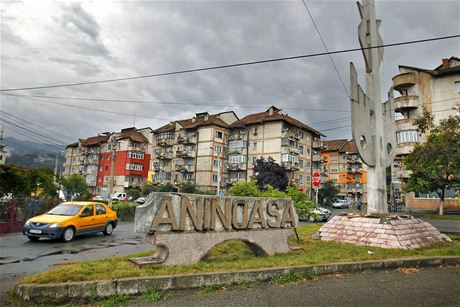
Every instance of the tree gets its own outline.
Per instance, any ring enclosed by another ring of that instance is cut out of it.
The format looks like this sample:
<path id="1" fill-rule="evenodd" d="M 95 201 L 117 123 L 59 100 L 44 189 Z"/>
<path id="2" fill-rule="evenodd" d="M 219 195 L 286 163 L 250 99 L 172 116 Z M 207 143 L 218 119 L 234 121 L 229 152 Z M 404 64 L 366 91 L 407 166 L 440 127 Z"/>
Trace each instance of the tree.
<path id="1" fill-rule="evenodd" d="M 127 192 L 127 195 L 131 197 L 133 197 L 133 199 L 137 199 L 137 198 L 141 197 L 141 193 L 140 189 L 136 188 L 129 188 Z"/>
<path id="2" fill-rule="evenodd" d="M 440 198 L 439 214 L 443 215 L 445 193 L 446 189 L 460 186 L 460 117 L 451 116 L 441 121 L 439 125 L 435 127 L 431 115 L 427 111 L 422 116 L 415 121 L 421 125 L 419 129 L 425 132 L 430 127 L 434 127 L 429 133 L 426 138 L 426 142 L 415 146 L 414 151 L 403 160 L 406 168 L 412 172 L 405 187 L 405 191 L 423 192 L 427 193 L 432 192 L 436 192 Z"/>
<path id="3" fill-rule="evenodd" d="M 197 193 L 197 189 L 195 183 L 187 181 L 181 183 L 179 189 L 180 187 L 180 192 L 185 193 L 190 193 L 192 194 Z"/>
<path id="4" fill-rule="evenodd" d="M 27 193 L 27 179 L 24 170 L 14 165 L 6 164 L 8 165 L 0 165 L 0 196 L 2 196 L 10 193 L 14 195 L 15 197 L 20 196 L 25 196 Z"/>
<path id="5" fill-rule="evenodd" d="M 322 185 L 319 190 L 318 199 L 319 204 L 323 206 L 327 205 L 331 205 L 333 203 L 336 196 L 339 192 L 339 189 L 332 181 L 328 181 L 323 184 Z"/>
<path id="6" fill-rule="evenodd" d="M 276 163 L 274 159 L 270 157 L 266 160 L 262 157 L 256 160 L 256 165 L 255 163 L 254 170 L 255 176 L 259 189 L 264 190 L 264 186 L 268 184 L 274 188 L 281 191 L 285 191 L 288 185 L 289 181 L 286 168 Z"/>
<path id="7" fill-rule="evenodd" d="M 167 182 L 159 186 L 158 191 L 161 192 L 177 192 L 177 188 L 171 183 L 169 182 Z"/>
<path id="8" fill-rule="evenodd" d="M 153 192 L 158 190 L 158 188 L 151 182 L 145 182 L 142 188 L 142 195 L 145 196 L 146 196 Z"/>
<path id="9" fill-rule="evenodd" d="M 26 171 L 26 177 L 29 195 L 32 191 L 36 197 L 41 192 L 44 196 L 49 196 L 54 197 L 57 193 L 57 188 L 54 182 L 54 176 L 53 172 L 49 169 L 44 168 L 42 169 L 31 169 Z"/>
<path id="10" fill-rule="evenodd" d="M 88 193 L 87 186 L 85 178 L 77 174 L 73 174 L 68 178 L 66 178 L 62 179 L 61 184 L 64 189 L 68 194 L 71 198 L 72 201 L 75 197 L 77 197 L 82 195 L 86 195 Z"/>

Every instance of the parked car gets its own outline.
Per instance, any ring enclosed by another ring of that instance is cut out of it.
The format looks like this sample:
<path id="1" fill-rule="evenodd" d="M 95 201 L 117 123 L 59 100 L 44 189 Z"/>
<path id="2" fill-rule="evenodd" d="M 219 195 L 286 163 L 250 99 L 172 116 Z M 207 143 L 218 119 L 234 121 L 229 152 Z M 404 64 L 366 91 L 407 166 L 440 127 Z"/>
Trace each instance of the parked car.
<path id="1" fill-rule="evenodd" d="M 332 205 L 333 208 L 341 208 L 341 209 L 345 208 L 349 208 L 350 204 L 347 200 L 343 199 L 339 199 L 335 201 Z"/>
<path id="2" fill-rule="evenodd" d="M 93 197 L 92 200 L 97 201 L 101 201 L 108 200 L 102 196 L 98 195 L 97 195 Z"/>
<path id="3" fill-rule="evenodd" d="M 112 194 L 112 200 L 117 200 L 122 201 L 126 199 L 127 199 L 127 194 L 125 193 L 119 192 Z"/>
<path id="4" fill-rule="evenodd" d="M 26 222 L 23 229 L 23 233 L 30 241 L 36 241 L 42 238 L 62 239 L 65 243 L 73 240 L 77 235 L 102 232 L 104 235 L 109 236 L 117 226 L 118 220 L 116 211 L 111 210 L 108 206 L 102 203 L 94 202 L 65 202 L 60 204 L 48 212 L 30 219 Z"/>
<path id="5" fill-rule="evenodd" d="M 134 200 L 134 201 L 140 204 L 144 204 L 145 202 L 145 197 L 140 197 Z"/>
<path id="6" fill-rule="evenodd" d="M 331 217 L 331 211 L 328 209 L 322 207 L 318 207 L 311 211 L 309 218 L 309 221 L 312 222 L 316 222 L 321 221 L 319 222 L 328 221 Z"/>

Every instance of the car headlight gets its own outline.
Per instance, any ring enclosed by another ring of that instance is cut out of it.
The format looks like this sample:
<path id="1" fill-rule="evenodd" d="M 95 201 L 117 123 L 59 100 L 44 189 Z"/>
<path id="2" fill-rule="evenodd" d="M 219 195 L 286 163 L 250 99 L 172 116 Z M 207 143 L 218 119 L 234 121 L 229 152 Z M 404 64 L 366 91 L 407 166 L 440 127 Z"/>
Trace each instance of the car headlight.
<path id="1" fill-rule="evenodd" d="M 25 224 L 23 225 L 26 227 L 30 226 L 31 223 L 30 220 L 27 220 Z"/>
<path id="2" fill-rule="evenodd" d="M 60 227 L 60 224 L 59 223 L 56 223 L 52 224 L 48 227 L 51 228 L 55 228 Z"/>

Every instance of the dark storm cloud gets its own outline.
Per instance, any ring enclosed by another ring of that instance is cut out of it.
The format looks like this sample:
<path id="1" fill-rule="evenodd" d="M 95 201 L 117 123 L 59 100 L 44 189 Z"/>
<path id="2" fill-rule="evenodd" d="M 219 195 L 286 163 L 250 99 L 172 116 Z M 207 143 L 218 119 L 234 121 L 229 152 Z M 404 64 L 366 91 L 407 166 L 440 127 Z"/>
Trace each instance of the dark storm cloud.
<path id="1" fill-rule="evenodd" d="M 19 19 L 4 21 L 13 37 L 20 37 L 23 41 L 8 40 L 2 56 L 2 68 L 5 72 L 1 87 L 7 87 L 50 84 L 131 76 L 278 57 L 320 52 L 324 49 L 301 1 L 208 1 L 158 2 L 154 1 L 84 2 L 67 5 L 45 1 L 46 13 L 40 18 L 23 15 L 30 4 L 8 4 L 5 14 Z M 182 102 L 186 105 L 169 105 L 51 100 L 57 102 L 124 113 L 120 115 L 72 108 L 22 98 L 2 104 L 4 109 L 15 114 L 37 114 L 40 121 L 77 138 L 134 125 L 157 127 L 171 120 L 193 116 L 195 112 L 233 110 L 241 117 L 253 112 L 260 112 L 271 105 L 276 105 L 292 116 L 307 123 L 316 123 L 327 120 L 342 119 L 313 126 L 320 130 L 344 126 L 349 113 L 327 111 L 319 112 L 300 109 L 350 110 L 347 95 L 327 56 L 165 77 L 95 85 L 17 93 L 73 97 L 90 97 L 165 102 Z M 377 15 L 382 21 L 381 34 L 385 43 L 390 43 L 459 33 L 458 19 L 460 6 L 459 1 L 377 1 Z M 358 47 L 357 27 L 360 20 L 355 1 L 306 1 L 329 49 L 336 50 Z M 440 64 L 441 58 L 459 54 L 459 39 L 386 49 L 381 71 L 383 99 L 391 83 L 391 79 L 398 71 L 398 64 L 432 68 Z M 353 60 L 359 72 L 360 80 L 364 80 L 364 67 L 361 53 L 355 52 L 332 56 L 348 89 L 349 62 Z M 329 138 L 350 137 L 350 128 L 326 131 Z M 21 61 L 17 57 L 27 58 L 29 62 Z M 30 56 L 31 50 L 35 50 L 37 54 Z M 192 104 L 209 104 L 201 107 Z"/>

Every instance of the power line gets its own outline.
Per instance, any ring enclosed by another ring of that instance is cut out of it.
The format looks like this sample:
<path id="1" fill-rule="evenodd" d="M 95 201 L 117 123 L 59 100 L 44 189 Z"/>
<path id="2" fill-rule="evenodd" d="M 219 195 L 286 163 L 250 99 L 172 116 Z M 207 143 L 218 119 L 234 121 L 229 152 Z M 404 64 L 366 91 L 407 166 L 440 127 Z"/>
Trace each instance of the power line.
<path id="1" fill-rule="evenodd" d="M 324 48 L 328 54 L 328 56 L 339 79 L 343 88 L 347 95 L 349 99 L 350 97 L 349 93 L 341 76 L 333 59 L 320 32 L 318 27 L 307 5 L 305 0 L 302 0 L 304 6 L 307 11 L 319 37 L 321 41 Z"/>
<path id="2" fill-rule="evenodd" d="M 56 99 L 66 100 L 89 101 L 106 102 L 125 103 L 148 104 L 175 105 L 198 106 L 220 106 L 238 108 L 261 108 L 265 109 L 272 103 L 268 103 L 263 105 L 235 105 L 212 103 L 201 103 L 179 102 L 153 101 L 131 100 L 109 99 L 90 98 L 78 97 L 47 96 L 41 95 L 22 95 L 14 94 L 0 93 L 0 94 L 5 95 L 17 97 L 31 98 L 39 97 L 37 98 Z M 286 109 L 302 111 L 316 111 L 339 112 L 349 113 L 349 110 L 325 109 L 304 108 L 284 107 L 283 105 L 283 109 Z M 123 115 L 127 115 L 124 112 Z M 159 119 L 158 117 L 153 119 Z M 39 100 L 45 102 L 47 101 Z"/>
<path id="3" fill-rule="evenodd" d="M 33 125 L 38 123 L 32 123 L 29 119 L 29 121 L 25 119 L 20 118 L 12 114 L 5 111 L 0 110 L 0 113 L 2 113 L 13 120 L 17 120 L 16 121 L 28 126 L 34 128 Z M 52 130 L 47 128 L 42 125 L 39 126 L 41 126 L 43 130 L 48 131 L 48 134 L 52 133 L 54 137 L 55 137 L 61 141 L 73 140 L 75 138 L 68 136 L 64 135 L 59 132 Z M 55 136 L 57 135 L 58 137 Z"/>
<path id="4" fill-rule="evenodd" d="M 2 123 L 7 123 L 21 130 L 26 131 L 44 139 L 56 145 L 65 145 L 65 142 L 61 143 L 57 142 L 59 141 L 54 140 L 54 137 L 38 132 L 34 130 L 17 124 L 18 123 L 11 122 L 3 118 L 2 121 Z"/>
<path id="5" fill-rule="evenodd" d="M 43 140 L 43 139 L 38 137 L 33 134 L 25 132 L 25 131 L 18 128 L 17 127 L 5 122 L 3 122 L 3 125 L 10 130 L 17 133 L 27 137 L 40 143 L 47 142 L 46 144 L 55 148 L 62 150 L 65 146 L 64 144 L 56 144 L 49 142 L 49 139 L 47 139 Z"/>
<path id="6" fill-rule="evenodd" d="M 25 90 L 29 90 L 75 86 L 95 84 L 115 82 L 157 77 L 183 74 L 197 72 L 222 69 L 252 65 L 269 63 L 290 60 L 314 57 L 326 55 L 345 53 L 360 51 L 370 49 L 390 47 L 413 44 L 456 38 L 460 37 L 460 33 L 455 35 L 444 36 L 438 37 L 393 43 L 374 46 L 361 48 L 354 48 L 308 54 L 262 60 L 243 62 L 231 64 L 204 67 L 202 68 L 188 69 L 169 72 L 144 75 L 128 77 L 108 79 L 94 81 L 90 81 L 51 85 L 37 86 L 4 89 L 0 89 L 0 92 L 4 92 Z"/>

